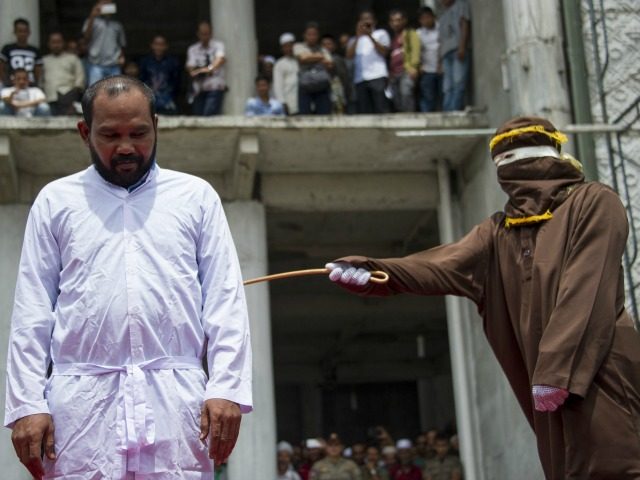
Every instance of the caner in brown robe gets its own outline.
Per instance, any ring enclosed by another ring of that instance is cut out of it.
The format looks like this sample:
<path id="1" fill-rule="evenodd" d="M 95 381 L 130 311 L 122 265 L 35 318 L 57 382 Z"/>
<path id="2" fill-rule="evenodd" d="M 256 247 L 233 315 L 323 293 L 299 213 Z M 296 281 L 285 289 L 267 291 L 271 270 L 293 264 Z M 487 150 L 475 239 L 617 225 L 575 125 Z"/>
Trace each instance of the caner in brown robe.
<path id="1" fill-rule="evenodd" d="M 354 256 L 339 259 L 355 266 L 388 272 L 390 279 L 386 285 L 369 283 L 362 287 L 346 287 L 366 295 L 389 295 L 403 293 L 464 296 L 475 302 L 482 317 L 486 336 L 516 395 L 521 407 L 536 435 L 539 455 L 547 479 L 640 479 L 640 339 L 624 306 L 624 288 L 621 261 L 628 233 L 628 226 L 624 208 L 615 192 L 602 184 L 584 181 L 582 173 L 569 162 L 553 157 L 523 159 L 498 168 L 499 181 L 510 198 L 504 210 L 486 219 L 458 242 L 437 247 L 402 258 L 378 259 Z M 567 389 L 571 395 L 556 412 L 540 412 L 533 409 L 532 385 L 546 385 Z M 533 134 L 506 141 L 495 148 L 499 152 L 523 146 L 545 144 L 545 140 Z M 548 211 L 552 214 L 535 222 L 505 227 L 506 218 L 523 218 L 541 215 Z M 532 118 L 515 120 L 515 126 L 532 124 Z"/>

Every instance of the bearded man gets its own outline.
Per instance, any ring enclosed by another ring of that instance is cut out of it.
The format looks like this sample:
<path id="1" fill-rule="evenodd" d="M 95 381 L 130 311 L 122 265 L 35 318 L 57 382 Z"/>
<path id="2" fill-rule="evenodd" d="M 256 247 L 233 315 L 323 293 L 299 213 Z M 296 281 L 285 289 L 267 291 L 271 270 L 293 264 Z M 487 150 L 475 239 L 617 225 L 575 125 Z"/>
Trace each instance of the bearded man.
<path id="1" fill-rule="evenodd" d="M 624 305 L 624 287 L 621 260 L 629 230 L 624 207 L 615 192 L 598 182 L 585 182 L 579 162 L 560 154 L 560 144 L 567 140 L 548 120 L 532 117 L 519 117 L 499 127 L 490 145 L 500 184 L 509 197 L 504 211 L 493 214 L 456 243 L 444 245 L 402 258 L 380 260 L 364 257 L 347 257 L 327 265 L 331 269 L 330 278 L 352 291 L 365 295 L 390 295 L 400 293 L 465 296 L 476 303 L 490 344 L 536 436 L 540 459 L 547 479 L 640 479 L 640 338 Z M 391 277 L 386 285 L 370 283 L 368 270 L 384 270 Z"/>
<path id="2" fill-rule="evenodd" d="M 199 479 L 212 478 L 213 462 L 225 462 L 236 443 L 242 414 L 251 411 L 251 355 L 247 310 L 238 260 L 218 194 L 204 180 L 161 168 L 156 163 L 157 120 L 153 92 L 140 81 L 121 75 L 99 80 L 83 94 L 83 120 L 78 123 L 78 130 L 89 151 L 94 164 L 85 170 L 46 185 L 35 200 L 28 219 L 19 270 L 9 344 L 5 425 L 13 429 L 12 438 L 18 457 L 35 478 L 63 479 Z M 209 378 L 202 368 L 206 356 Z"/>

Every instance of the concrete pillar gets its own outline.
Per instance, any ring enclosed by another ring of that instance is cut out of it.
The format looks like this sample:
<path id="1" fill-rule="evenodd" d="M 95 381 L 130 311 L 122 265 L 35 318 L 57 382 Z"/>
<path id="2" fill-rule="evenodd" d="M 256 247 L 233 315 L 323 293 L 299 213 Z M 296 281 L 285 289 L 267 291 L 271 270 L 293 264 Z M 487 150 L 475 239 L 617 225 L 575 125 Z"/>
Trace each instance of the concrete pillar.
<path id="1" fill-rule="evenodd" d="M 40 46 L 40 33 L 39 0 L 2 0 L 0 3 L 0 45 L 14 42 L 15 38 L 13 34 L 13 21 L 17 18 L 25 18 L 30 22 L 31 36 L 29 42 L 31 45 Z"/>
<path id="2" fill-rule="evenodd" d="M 465 319 L 464 314 L 463 299 L 448 294 L 445 299 L 453 384 L 457 425 L 460 443 L 460 456 L 465 469 L 465 479 L 470 480 L 481 480 L 485 479 L 481 459 L 481 454 L 477 419 L 479 406 L 474 402 L 472 381 L 473 377 L 470 364 L 472 360 L 468 357 L 467 338 L 468 330 L 464 324 Z M 453 218 L 454 214 L 451 197 L 449 168 L 446 162 L 439 160 L 437 167 L 440 202 L 438 212 L 438 220 L 441 243 L 451 243 L 457 238 L 458 234 Z"/>
<path id="3" fill-rule="evenodd" d="M 246 99 L 254 93 L 254 81 L 257 71 L 257 41 L 253 0 L 210 0 L 211 10 L 211 20 L 214 38 L 224 41 L 226 54 L 226 77 L 229 88 L 224 101 L 224 114 L 243 115 Z"/>
<path id="4" fill-rule="evenodd" d="M 11 315 L 20 254 L 22 245 L 24 230 L 28 213 L 29 207 L 25 205 L 5 205 L 0 207 L 0 255 L 0 303 L 0 415 L 4 418 L 6 386 L 5 380 L 7 353 Z M 5 428 L 0 428 L 0 465 L 2 465 L 2 478 L 21 480 L 32 479 L 27 471 L 18 460 L 10 439 L 11 431 Z"/>
<path id="5" fill-rule="evenodd" d="M 543 0 L 533 3 L 529 0 L 503 0 L 505 33 L 507 49 L 505 53 L 509 78 L 508 87 L 510 92 L 513 115 L 530 114 L 548 117 L 555 125 L 565 125 L 571 123 L 569 91 L 564 60 L 561 6 L 557 0 Z"/>
<path id="6" fill-rule="evenodd" d="M 238 480 L 274 477 L 276 472 L 276 432 L 274 386 L 273 374 L 269 295 L 268 283 L 259 283 L 246 288 L 252 338 L 253 364 L 253 389 L 254 411 L 243 418 L 239 440 L 229 462 L 229 480 Z M 247 279 L 267 275 L 267 245 L 265 211 L 264 206 L 258 202 L 246 201 L 225 204 L 225 210 L 240 261 L 243 277 Z"/>

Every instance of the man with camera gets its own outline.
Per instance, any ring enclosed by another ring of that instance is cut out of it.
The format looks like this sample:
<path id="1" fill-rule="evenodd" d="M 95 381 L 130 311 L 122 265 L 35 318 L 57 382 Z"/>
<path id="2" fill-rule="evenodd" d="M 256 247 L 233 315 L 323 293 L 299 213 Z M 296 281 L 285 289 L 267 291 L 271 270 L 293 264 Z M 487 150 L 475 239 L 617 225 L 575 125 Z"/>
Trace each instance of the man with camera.
<path id="1" fill-rule="evenodd" d="M 121 69 L 125 62 L 124 51 L 126 44 L 125 34 L 123 25 L 112 17 L 117 11 L 116 4 L 109 0 L 100 0 L 94 6 L 88 18 L 84 23 L 82 31 L 88 47 L 89 70 L 88 75 L 88 86 L 103 78 L 121 73 Z"/>
<path id="2" fill-rule="evenodd" d="M 372 11 L 366 10 L 361 13 L 356 28 L 356 36 L 349 41 L 346 53 L 347 59 L 354 59 L 354 81 L 356 89 L 356 113 L 389 113 L 389 104 L 385 94 L 388 77 L 388 71 L 386 63 L 386 57 L 391 42 L 388 33 L 383 29 L 376 29 L 376 17 Z"/>

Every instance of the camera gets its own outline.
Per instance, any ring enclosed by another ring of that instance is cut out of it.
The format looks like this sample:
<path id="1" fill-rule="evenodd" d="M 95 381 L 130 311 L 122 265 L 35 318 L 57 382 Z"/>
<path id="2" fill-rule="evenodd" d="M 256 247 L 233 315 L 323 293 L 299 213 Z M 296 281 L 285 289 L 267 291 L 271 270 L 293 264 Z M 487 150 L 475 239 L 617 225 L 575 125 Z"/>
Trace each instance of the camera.
<path id="1" fill-rule="evenodd" d="M 115 3 L 109 3 L 101 5 L 100 10 L 101 14 L 106 15 L 111 14 L 115 14 L 117 11 L 117 7 Z"/>

